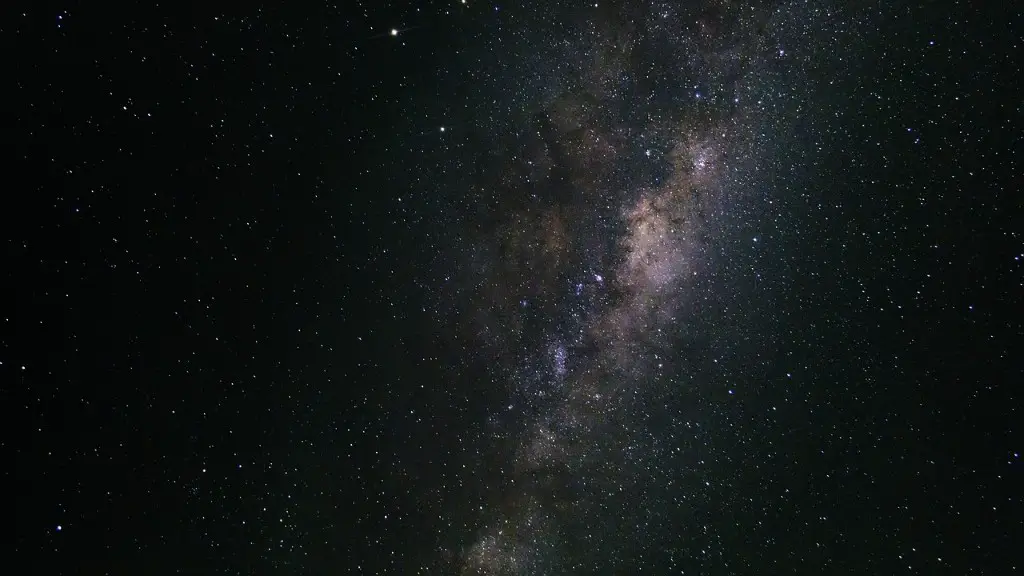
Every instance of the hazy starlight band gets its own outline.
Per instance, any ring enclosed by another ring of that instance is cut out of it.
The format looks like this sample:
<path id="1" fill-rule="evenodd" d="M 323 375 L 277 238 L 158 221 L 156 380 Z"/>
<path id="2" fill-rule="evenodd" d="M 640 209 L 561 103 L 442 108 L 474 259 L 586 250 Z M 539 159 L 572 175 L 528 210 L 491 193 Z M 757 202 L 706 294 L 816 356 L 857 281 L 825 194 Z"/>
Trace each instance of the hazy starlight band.
<path id="1" fill-rule="evenodd" d="M 464 262 L 465 276 L 453 284 L 461 295 L 471 293 L 458 317 L 507 370 L 508 402 L 495 405 L 489 431 L 494 441 L 510 443 L 506 485 L 494 495 L 497 503 L 474 542 L 464 543 L 463 568 L 469 574 L 532 574 L 562 571 L 585 565 L 615 564 L 593 548 L 641 547 L 656 519 L 635 518 L 632 510 L 658 491 L 650 486 L 666 453 L 644 421 L 658 396 L 688 394 L 683 382 L 669 376 L 685 369 L 670 352 L 706 291 L 731 289 L 714 281 L 724 229 L 758 187 L 795 112 L 779 102 L 784 84 L 800 77 L 800 67 L 788 68 L 783 44 L 794 25 L 809 26 L 814 17 L 799 5 L 779 7 L 769 12 L 711 2 L 682 9 L 670 4 L 613 8 L 586 22 L 588 33 L 563 50 L 557 44 L 539 51 L 561 53 L 562 59 L 537 63 L 542 70 L 535 113 L 522 119 L 518 131 L 527 136 L 508 154 L 514 162 L 485 176 L 499 182 L 509 210 L 496 214 L 494 224 L 470 232 L 463 252 L 492 254 L 483 266 Z M 606 524 L 627 516 L 631 521 L 612 527 Z M 527 199 L 517 206 L 509 197 Z"/>

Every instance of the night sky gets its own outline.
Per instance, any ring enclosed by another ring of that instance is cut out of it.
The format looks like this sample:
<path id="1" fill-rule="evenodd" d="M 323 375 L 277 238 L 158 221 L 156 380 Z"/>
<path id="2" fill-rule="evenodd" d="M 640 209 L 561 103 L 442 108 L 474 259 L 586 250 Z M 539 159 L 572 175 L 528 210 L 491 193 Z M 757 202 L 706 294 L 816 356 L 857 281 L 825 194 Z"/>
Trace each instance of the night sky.
<path id="1" fill-rule="evenodd" d="M 1021 385 L 1024 381 L 1024 172 L 1021 165 L 1023 22 L 1015 3 L 632 1 L 494 3 L 479 0 L 284 4 L 220 11 L 214 3 L 120 7 L 72 2 L 14 10 L 0 24 L 7 45 L 7 166 L 0 220 L 5 261 L 0 363 L 3 477 L 7 498 L 6 562 L 20 574 L 737 574 L 1008 574 L 1020 569 L 1024 530 Z"/>

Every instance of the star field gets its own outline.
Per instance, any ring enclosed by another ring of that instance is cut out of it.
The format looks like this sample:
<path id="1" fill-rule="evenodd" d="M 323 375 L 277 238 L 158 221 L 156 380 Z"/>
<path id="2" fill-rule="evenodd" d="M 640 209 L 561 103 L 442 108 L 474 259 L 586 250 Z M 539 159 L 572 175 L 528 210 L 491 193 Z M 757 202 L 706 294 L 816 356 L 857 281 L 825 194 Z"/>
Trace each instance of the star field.
<path id="1" fill-rule="evenodd" d="M 8 296 L 0 348 L 7 484 L 13 485 L 13 560 L 33 573 L 256 574 L 1011 574 L 1020 569 L 1014 546 L 1024 535 L 1019 394 L 1024 242 L 1020 228 L 1019 36 L 1011 6 L 694 1 L 500 3 L 448 0 L 421 3 L 177 9 L 37 8 L 3 24 L 15 43 L 11 189 L 3 220 Z"/>

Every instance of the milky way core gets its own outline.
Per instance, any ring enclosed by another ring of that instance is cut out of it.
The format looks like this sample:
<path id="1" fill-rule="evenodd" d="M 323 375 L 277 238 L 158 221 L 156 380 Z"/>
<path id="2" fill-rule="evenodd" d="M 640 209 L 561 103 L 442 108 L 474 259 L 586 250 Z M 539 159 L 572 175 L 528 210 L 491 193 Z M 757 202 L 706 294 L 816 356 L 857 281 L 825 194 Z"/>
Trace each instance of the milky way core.
<path id="1" fill-rule="evenodd" d="M 519 574 L 585 572 L 643 550 L 661 518 L 644 512 L 664 481 L 656 464 L 664 448 L 648 422 L 657 416 L 658 399 L 686 397 L 685 364 L 672 351 L 684 343 L 686 328 L 709 291 L 728 289 L 715 281 L 731 213 L 756 194 L 788 118 L 773 105 L 782 76 L 777 45 L 814 20 L 799 7 L 754 8 L 722 2 L 708 2 L 682 9 L 670 3 L 605 6 L 596 17 L 564 16 L 564 20 L 588 30 L 570 41 L 553 41 L 524 64 L 539 94 L 533 112 L 521 116 L 501 156 L 509 158 L 476 186 L 490 224 L 468 230 L 458 253 L 477 255 L 459 262 L 461 273 L 449 299 L 457 309 L 458 329 L 479 347 L 491 349 L 495 370 L 509 375 L 493 385 L 505 388 L 510 401 L 496 403 L 489 430 L 496 442 L 511 442 L 513 459 L 503 464 L 503 487 L 494 489 L 495 504 L 460 553 L 465 574 Z"/>

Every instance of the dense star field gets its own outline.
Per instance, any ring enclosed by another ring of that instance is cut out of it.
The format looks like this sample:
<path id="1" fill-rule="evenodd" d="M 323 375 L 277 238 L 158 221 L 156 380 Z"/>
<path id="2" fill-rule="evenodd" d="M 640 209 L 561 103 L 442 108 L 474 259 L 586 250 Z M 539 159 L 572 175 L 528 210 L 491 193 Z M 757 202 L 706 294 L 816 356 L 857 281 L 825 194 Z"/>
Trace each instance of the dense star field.
<path id="1" fill-rule="evenodd" d="M 1021 409 L 1024 265 L 1021 182 L 1020 16 L 1011 5 L 699 1 L 495 2 L 448 1 L 268 7 L 34 8 L 1 24 L 14 40 L 11 181 L 3 216 L 7 298 L 0 351 L 6 484 L 13 485 L 11 557 L 30 574 L 1009 574 L 1019 570 L 1024 527 Z"/>

